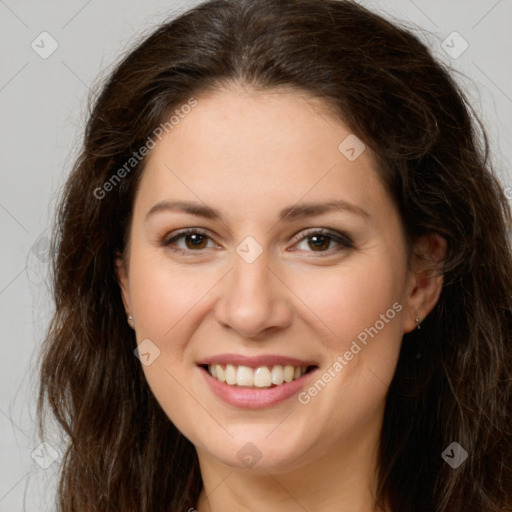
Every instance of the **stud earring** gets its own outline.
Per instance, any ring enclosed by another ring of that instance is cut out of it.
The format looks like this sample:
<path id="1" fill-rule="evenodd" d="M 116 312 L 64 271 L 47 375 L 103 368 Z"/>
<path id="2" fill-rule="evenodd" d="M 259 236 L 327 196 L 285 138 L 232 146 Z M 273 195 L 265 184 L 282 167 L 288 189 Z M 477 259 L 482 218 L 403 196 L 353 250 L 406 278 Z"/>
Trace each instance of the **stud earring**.
<path id="1" fill-rule="evenodd" d="M 133 316 L 131 315 L 129 315 L 128 318 L 128 322 L 130 326 L 130 327 L 134 328 Z"/>
<path id="2" fill-rule="evenodd" d="M 418 336 L 418 340 L 416 340 L 416 352 L 415 356 L 416 360 L 420 360 L 422 357 L 422 344 L 423 334 L 419 334 Z M 418 330 L 421 330 L 421 321 L 419 316 L 416 312 L 415 322 L 416 321 Z"/>

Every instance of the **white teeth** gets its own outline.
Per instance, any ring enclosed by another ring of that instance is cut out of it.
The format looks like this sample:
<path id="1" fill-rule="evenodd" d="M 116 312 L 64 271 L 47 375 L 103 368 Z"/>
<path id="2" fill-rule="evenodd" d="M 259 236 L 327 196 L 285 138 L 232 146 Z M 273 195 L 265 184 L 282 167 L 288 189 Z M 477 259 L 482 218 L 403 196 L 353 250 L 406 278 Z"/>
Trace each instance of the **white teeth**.
<path id="1" fill-rule="evenodd" d="M 271 373 L 268 367 L 264 366 L 265 367 L 258 367 L 254 372 L 254 387 L 268 387 L 272 385 L 271 378 Z"/>
<path id="2" fill-rule="evenodd" d="M 244 366 L 239 366 L 237 371 L 237 375 L 236 384 L 239 386 L 245 386 L 252 387 L 254 382 L 254 375 L 252 369 L 248 367 Z"/>
<path id="3" fill-rule="evenodd" d="M 226 378 L 225 377 L 225 371 L 223 367 L 221 365 L 215 364 L 216 365 L 211 365 L 209 366 L 210 372 L 213 376 L 217 378 L 220 382 L 225 382 Z M 214 372 L 215 370 L 216 375 L 213 374 L 212 369 L 213 368 L 215 368 Z"/>
<path id="4" fill-rule="evenodd" d="M 246 366 L 237 366 L 230 364 L 224 365 L 216 364 L 208 365 L 208 370 L 211 375 L 218 380 L 232 386 L 266 388 L 291 382 L 298 379 L 307 372 L 307 366 L 301 366 L 295 367 L 291 365 L 276 365 L 272 367 L 264 366 L 253 368 Z"/>
<path id="5" fill-rule="evenodd" d="M 227 384 L 232 385 L 236 384 L 237 378 L 237 372 L 235 366 L 229 364 L 227 365 L 226 366 L 225 376 L 226 382 Z"/>
<path id="6" fill-rule="evenodd" d="M 288 383 L 293 381 L 294 375 L 295 374 L 293 366 L 288 365 L 284 367 L 284 381 Z"/>
<path id="7" fill-rule="evenodd" d="M 273 384 L 278 385 L 282 384 L 284 381 L 283 368 L 281 365 L 277 365 L 272 368 L 271 377 L 271 379 Z"/>

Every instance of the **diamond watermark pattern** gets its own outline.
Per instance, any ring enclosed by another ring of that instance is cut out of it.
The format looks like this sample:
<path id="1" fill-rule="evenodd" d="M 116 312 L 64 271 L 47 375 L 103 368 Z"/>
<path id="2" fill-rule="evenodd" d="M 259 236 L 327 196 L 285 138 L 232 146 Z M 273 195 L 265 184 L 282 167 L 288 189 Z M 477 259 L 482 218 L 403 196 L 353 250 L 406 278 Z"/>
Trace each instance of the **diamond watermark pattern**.
<path id="1" fill-rule="evenodd" d="M 246 467 L 251 468 L 262 458 L 262 454 L 260 450 L 252 443 L 248 441 L 237 453 L 237 457 Z"/>
<path id="2" fill-rule="evenodd" d="M 47 237 L 43 236 L 37 240 L 31 248 L 31 251 L 40 261 L 44 263 L 48 261 L 49 257 L 50 241 Z"/>
<path id="3" fill-rule="evenodd" d="M 152 364 L 160 355 L 160 350 L 150 339 L 144 339 L 138 346 L 135 350 L 134 353 L 144 366 L 148 366 Z"/>
<path id="4" fill-rule="evenodd" d="M 43 31 L 32 41 L 31 46 L 34 51 L 43 59 L 49 58 L 57 49 L 59 45 L 57 41 L 47 32 Z"/>
<path id="5" fill-rule="evenodd" d="M 365 151 L 366 147 L 362 141 L 354 134 L 350 134 L 339 144 L 338 149 L 349 161 L 354 161 Z"/>
<path id="6" fill-rule="evenodd" d="M 457 442 L 453 442 L 442 452 L 441 456 L 445 462 L 449 464 L 454 469 L 458 468 L 468 457 L 468 453 Z"/>
<path id="7" fill-rule="evenodd" d="M 441 46 L 442 48 L 451 58 L 456 59 L 460 57 L 468 48 L 470 44 L 457 32 L 455 31 L 451 33 L 442 41 Z"/>
<path id="8" fill-rule="evenodd" d="M 49 442 L 43 442 L 36 447 L 31 453 L 31 457 L 41 468 L 46 469 L 52 465 L 54 461 L 58 459 L 58 453 Z"/>
<path id="9" fill-rule="evenodd" d="M 251 236 L 248 236 L 237 246 L 236 251 L 242 259 L 248 263 L 252 263 L 262 254 L 263 250 L 262 246 Z"/>

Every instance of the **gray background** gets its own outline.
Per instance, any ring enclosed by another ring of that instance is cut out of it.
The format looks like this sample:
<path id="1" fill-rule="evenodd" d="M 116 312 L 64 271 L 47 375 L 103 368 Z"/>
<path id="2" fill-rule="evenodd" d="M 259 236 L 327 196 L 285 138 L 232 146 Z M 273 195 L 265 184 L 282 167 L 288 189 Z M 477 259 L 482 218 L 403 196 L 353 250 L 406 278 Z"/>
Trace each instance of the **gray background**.
<path id="1" fill-rule="evenodd" d="M 0 512 L 54 510 L 51 505 L 63 448 L 50 435 L 46 440 L 53 448 L 38 448 L 41 442 L 35 435 L 34 411 L 37 380 L 37 351 L 52 311 L 45 249 L 57 195 L 76 155 L 86 116 L 87 99 L 90 87 L 109 71 L 116 60 L 142 36 L 170 15 L 175 15 L 198 3 L 194 1 L 156 0 L 135 1 L 101 0 L 44 1 L 0 0 L 0 114 L 1 124 L 0 153 L 0 228 L 2 264 L 0 268 L 0 315 L 2 339 L 0 355 Z M 470 99 L 486 126 L 490 139 L 494 164 L 510 198 L 512 194 L 511 160 L 512 106 L 511 62 L 512 48 L 512 1 L 506 0 L 360 0 L 363 5 L 414 28 L 442 61 L 451 64 Z M 52 43 L 48 36 L 39 36 L 47 31 L 59 46 L 45 59 Z M 456 30 L 470 46 L 459 56 L 463 41 L 451 35 Z M 444 51 L 440 43 L 447 38 L 452 57 Z M 46 470 L 42 467 L 53 462 Z"/>

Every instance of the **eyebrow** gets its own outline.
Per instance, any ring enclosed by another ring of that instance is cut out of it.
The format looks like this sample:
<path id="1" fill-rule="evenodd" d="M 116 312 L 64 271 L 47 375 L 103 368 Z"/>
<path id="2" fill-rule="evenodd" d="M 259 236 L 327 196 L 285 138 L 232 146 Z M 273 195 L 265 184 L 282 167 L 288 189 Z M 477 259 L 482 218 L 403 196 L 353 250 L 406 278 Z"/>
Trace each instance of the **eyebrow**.
<path id="1" fill-rule="evenodd" d="M 369 220 L 370 215 L 363 209 L 344 200 L 336 200 L 327 202 L 313 202 L 294 205 L 285 208 L 280 211 L 279 216 L 280 221 L 286 220 L 291 221 L 302 218 L 317 216 L 334 211 L 341 211 L 355 214 Z M 147 213 L 145 217 L 146 221 L 153 215 L 160 212 L 173 211 L 182 212 L 209 219 L 223 221 L 222 215 L 219 211 L 199 202 L 175 201 L 161 201 L 153 206 Z"/>

